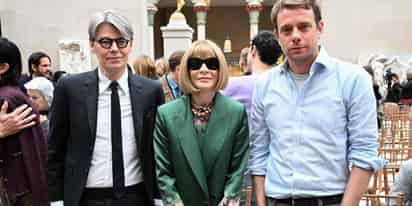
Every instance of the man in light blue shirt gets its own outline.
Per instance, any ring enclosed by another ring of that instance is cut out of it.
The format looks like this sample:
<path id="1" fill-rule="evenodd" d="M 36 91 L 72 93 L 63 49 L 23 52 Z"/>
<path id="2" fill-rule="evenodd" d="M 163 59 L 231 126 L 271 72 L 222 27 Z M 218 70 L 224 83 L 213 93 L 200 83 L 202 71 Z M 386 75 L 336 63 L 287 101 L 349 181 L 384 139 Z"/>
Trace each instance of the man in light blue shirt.
<path id="1" fill-rule="evenodd" d="M 362 195 L 367 189 L 370 177 L 373 171 L 382 168 L 383 162 L 377 158 L 377 138 L 376 107 L 371 80 L 367 73 L 360 67 L 329 57 L 324 48 L 319 46 L 319 40 L 324 28 L 320 8 L 316 0 L 284 0 L 276 2 L 272 10 L 271 18 L 275 26 L 274 33 L 287 58 L 285 62 L 271 70 L 267 74 L 257 81 L 252 102 L 250 162 L 249 170 L 252 175 L 258 206 L 311 205 L 357 205 Z"/>

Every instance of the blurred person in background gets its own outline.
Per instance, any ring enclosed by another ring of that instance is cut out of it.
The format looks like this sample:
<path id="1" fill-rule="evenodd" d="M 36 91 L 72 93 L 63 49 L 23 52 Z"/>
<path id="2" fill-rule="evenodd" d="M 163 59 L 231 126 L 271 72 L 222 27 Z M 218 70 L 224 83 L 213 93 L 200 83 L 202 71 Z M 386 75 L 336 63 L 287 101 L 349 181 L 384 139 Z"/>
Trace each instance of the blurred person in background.
<path id="1" fill-rule="evenodd" d="M 412 73 L 410 70 L 407 74 L 407 81 L 405 83 L 401 84 L 402 90 L 401 89 L 400 101 L 402 104 L 411 105 L 412 105 Z"/>
<path id="2" fill-rule="evenodd" d="M 400 166 L 399 172 L 395 175 L 395 180 L 392 185 L 390 191 L 390 195 L 397 195 L 402 194 L 403 196 L 403 201 L 401 205 L 404 206 L 412 206 L 412 159 L 409 159 Z M 397 204 L 396 199 L 392 198 L 391 199 L 389 205 L 392 206 L 396 206 Z"/>
<path id="3" fill-rule="evenodd" d="M 251 73 L 251 71 L 249 67 L 248 69 L 248 64 L 247 59 L 250 47 L 246 47 L 242 49 L 240 53 L 239 60 L 239 66 L 244 76 L 245 75 L 250 75 Z"/>
<path id="4" fill-rule="evenodd" d="M 161 77 L 166 74 L 167 74 L 169 70 L 168 61 L 163 57 L 161 58 L 160 58 L 155 61 L 156 71 L 157 75 L 160 77 Z"/>
<path id="5" fill-rule="evenodd" d="M 184 51 L 174 51 L 170 56 L 168 61 L 169 67 L 169 72 L 165 75 L 160 78 L 160 82 L 161 82 L 164 94 L 165 99 L 165 103 L 173 100 L 182 95 L 183 93 L 178 84 L 179 80 L 179 73 L 181 62 L 181 60 L 184 54 Z"/>
<path id="6" fill-rule="evenodd" d="M 146 55 L 141 55 L 137 57 L 133 64 L 133 68 L 136 74 L 151 79 L 157 80 L 158 78 L 158 76 L 156 70 L 155 64 L 152 58 Z"/>
<path id="7" fill-rule="evenodd" d="M 0 158 L 1 162 L 0 173 L 0 181 L 5 187 L 6 193 L 10 201 L 10 205 L 17 206 L 49 206 L 47 190 L 47 184 L 44 166 L 46 158 L 46 143 L 44 135 L 38 121 L 38 111 L 29 98 L 18 86 L 18 81 L 22 72 L 21 55 L 17 46 L 12 42 L 5 38 L 0 38 L 0 105 L 2 105 L 1 115 L 4 116 L 4 110 L 7 106 L 7 112 L 9 113 L 20 106 L 27 105 L 33 108 L 33 114 L 36 118 L 36 124 L 20 130 L 16 133 L 8 135 L 0 135 Z"/>
<path id="8" fill-rule="evenodd" d="M 42 77 L 36 77 L 31 80 L 24 85 L 27 91 L 28 95 L 34 104 L 34 105 L 39 112 L 40 114 L 40 126 L 42 127 L 44 134 L 47 138 L 48 134 L 49 126 L 48 114 L 53 98 L 54 87 L 52 82 L 47 79 L 48 78 Z"/>

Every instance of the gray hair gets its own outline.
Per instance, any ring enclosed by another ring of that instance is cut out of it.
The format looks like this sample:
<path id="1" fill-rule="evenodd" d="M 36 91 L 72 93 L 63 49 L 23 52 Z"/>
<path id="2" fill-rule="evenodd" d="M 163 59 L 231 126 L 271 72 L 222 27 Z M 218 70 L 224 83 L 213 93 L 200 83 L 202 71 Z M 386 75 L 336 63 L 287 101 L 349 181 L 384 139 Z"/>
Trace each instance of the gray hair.
<path id="1" fill-rule="evenodd" d="M 24 87 L 27 89 L 37 90 L 41 93 L 47 102 L 48 106 L 51 107 L 51 104 L 53 99 L 54 87 L 52 82 L 46 78 L 44 77 L 36 77 L 24 84 Z"/>
<path id="2" fill-rule="evenodd" d="M 96 40 L 96 33 L 99 26 L 103 23 L 108 23 L 110 24 L 120 32 L 123 37 L 129 40 L 133 40 L 133 29 L 127 18 L 119 13 L 119 12 L 111 10 L 104 10 L 106 11 L 96 13 L 91 19 L 89 25 L 88 30 L 89 36 L 89 40 L 92 41 Z"/>

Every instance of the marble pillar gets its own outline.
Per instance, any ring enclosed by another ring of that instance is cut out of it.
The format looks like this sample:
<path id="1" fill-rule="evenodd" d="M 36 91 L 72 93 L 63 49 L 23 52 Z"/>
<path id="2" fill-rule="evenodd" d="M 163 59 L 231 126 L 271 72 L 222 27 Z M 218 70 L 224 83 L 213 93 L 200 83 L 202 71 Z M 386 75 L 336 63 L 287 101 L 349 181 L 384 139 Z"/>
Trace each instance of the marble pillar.
<path id="1" fill-rule="evenodd" d="M 163 44 L 164 48 L 164 56 L 169 57 L 171 53 L 177 50 L 187 50 L 191 46 L 193 37 L 193 29 L 187 24 L 185 16 L 181 12 L 176 12 L 171 15 L 168 25 L 161 28 L 162 34 L 164 42 Z"/>
<path id="2" fill-rule="evenodd" d="M 254 1 L 252 2 L 248 2 L 246 8 L 249 14 L 250 33 L 250 39 L 254 39 L 252 38 L 258 33 L 259 27 L 259 15 L 263 8 L 262 4 L 258 1 Z"/>
<path id="3" fill-rule="evenodd" d="M 196 5 L 196 3 L 193 8 L 196 14 L 197 24 L 197 40 L 202 40 L 206 39 L 206 28 L 207 18 L 207 14 L 209 7 L 209 6 L 201 4 Z"/>
<path id="4" fill-rule="evenodd" d="M 153 59 L 155 54 L 154 47 L 155 43 L 154 42 L 154 22 L 155 14 L 156 14 L 158 10 L 155 4 L 154 3 L 156 2 L 151 2 L 153 3 L 147 3 L 147 7 L 148 27 L 148 41 L 149 39 L 148 48 L 148 53 Z"/>

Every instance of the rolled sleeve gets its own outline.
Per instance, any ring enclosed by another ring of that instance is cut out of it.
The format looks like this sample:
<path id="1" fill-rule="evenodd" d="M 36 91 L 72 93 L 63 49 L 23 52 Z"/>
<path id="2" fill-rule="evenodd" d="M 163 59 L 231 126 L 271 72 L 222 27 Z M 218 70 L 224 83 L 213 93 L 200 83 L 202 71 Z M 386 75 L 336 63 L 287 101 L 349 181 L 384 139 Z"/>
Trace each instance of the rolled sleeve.
<path id="1" fill-rule="evenodd" d="M 384 161 L 378 158 L 377 121 L 376 103 L 373 91 L 372 83 L 370 77 L 365 73 L 360 72 L 355 81 L 355 83 L 351 90 L 348 107 L 348 133 L 349 137 L 348 148 L 348 159 L 353 166 L 375 171 L 381 169 L 384 165 Z"/>
<path id="2" fill-rule="evenodd" d="M 248 173 L 251 175 L 266 175 L 267 160 L 269 156 L 269 143 L 270 145 L 269 131 L 267 125 L 265 121 L 264 108 L 262 100 L 262 89 L 258 82 L 254 88 L 254 92 L 252 100 L 252 107 L 250 127 L 250 154 L 248 164 Z"/>

